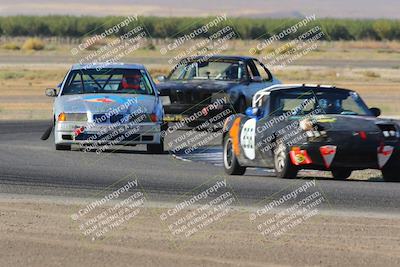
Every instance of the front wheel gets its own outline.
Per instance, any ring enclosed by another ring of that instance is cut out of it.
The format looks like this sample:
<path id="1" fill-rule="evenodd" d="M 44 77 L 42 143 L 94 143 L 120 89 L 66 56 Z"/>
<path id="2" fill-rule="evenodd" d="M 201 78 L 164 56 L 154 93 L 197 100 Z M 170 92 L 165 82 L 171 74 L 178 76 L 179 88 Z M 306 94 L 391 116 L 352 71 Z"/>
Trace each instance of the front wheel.
<path id="1" fill-rule="evenodd" d="M 334 169 L 331 171 L 332 175 L 335 180 L 345 180 L 352 175 L 352 170 L 350 169 L 344 168 L 340 168 L 342 169 Z"/>
<path id="2" fill-rule="evenodd" d="M 277 147 L 274 152 L 274 165 L 276 176 L 280 178 L 295 178 L 297 177 L 298 169 L 295 165 L 292 164 L 289 155 L 289 153 L 285 144 L 284 143 L 280 143 Z"/>
<path id="3" fill-rule="evenodd" d="M 239 163 L 233 150 L 233 143 L 232 139 L 228 136 L 226 136 L 224 140 L 223 162 L 225 172 L 230 175 L 242 175 L 246 172 L 246 167 L 241 166 Z"/>

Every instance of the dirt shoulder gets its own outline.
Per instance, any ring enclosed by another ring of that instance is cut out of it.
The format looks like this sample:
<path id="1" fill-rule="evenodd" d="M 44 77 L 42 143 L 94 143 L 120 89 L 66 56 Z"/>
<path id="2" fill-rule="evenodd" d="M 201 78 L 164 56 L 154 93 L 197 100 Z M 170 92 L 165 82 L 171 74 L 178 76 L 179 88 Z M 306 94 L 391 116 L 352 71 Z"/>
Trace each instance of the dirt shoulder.
<path id="1" fill-rule="evenodd" d="M 188 266 L 354 266 L 395 266 L 400 264 L 400 219 L 395 217 L 382 217 L 317 215 L 298 225 L 277 238 L 266 238 L 261 235 L 256 226 L 249 219 L 249 212 L 243 209 L 232 210 L 220 220 L 208 225 L 190 237 L 174 236 L 159 216 L 169 208 L 161 208 L 145 205 L 135 217 L 125 222 L 106 234 L 101 238 L 94 241 L 82 234 L 77 223 L 70 218 L 81 206 L 74 204 L 65 204 L 27 200 L 20 201 L 1 199 L 0 204 L 0 266 Z"/>

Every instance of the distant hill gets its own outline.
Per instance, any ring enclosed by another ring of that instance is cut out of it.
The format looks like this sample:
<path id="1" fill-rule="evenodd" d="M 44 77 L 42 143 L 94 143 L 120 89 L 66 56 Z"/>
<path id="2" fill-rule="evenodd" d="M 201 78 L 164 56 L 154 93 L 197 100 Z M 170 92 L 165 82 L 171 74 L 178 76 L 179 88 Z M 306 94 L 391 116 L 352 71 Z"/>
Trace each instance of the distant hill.
<path id="1" fill-rule="evenodd" d="M 114 0 L 60 0 L 56 1 L 46 0 L 0 0 L 0 16 L 17 15 L 21 14 L 38 15 L 58 14 L 103 16 L 108 15 L 123 15 L 133 14 L 157 16 L 204 16 L 225 13 L 230 16 L 241 17 L 271 17 L 275 18 L 280 17 L 299 17 L 303 15 L 315 14 L 319 17 L 348 18 L 391 18 L 400 19 L 400 0 L 284 0 L 226 0 L 222 1 L 214 0 Z"/>

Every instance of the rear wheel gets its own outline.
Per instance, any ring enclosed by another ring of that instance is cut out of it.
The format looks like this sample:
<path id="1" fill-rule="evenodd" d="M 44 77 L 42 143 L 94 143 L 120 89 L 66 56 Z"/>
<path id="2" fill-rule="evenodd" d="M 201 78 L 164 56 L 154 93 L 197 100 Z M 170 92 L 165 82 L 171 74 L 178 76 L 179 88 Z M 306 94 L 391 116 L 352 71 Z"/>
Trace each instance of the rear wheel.
<path id="1" fill-rule="evenodd" d="M 338 169 L 334 169 L 331 171 L 332 175 L 335 180 L 346 180 L 351 175 L 352 171 L 353 170 L 345 168 L 342 168 Z"/>
<path id="2" fill-rule="evenodd" d="M 297 177 L 298 169 L 295 165 L 292 164 L 289 155 L 289 153 L 285 144 L 283 143 L 279 143 L 277 147 L 274 151 L 274 165 L 276 176 L 280 178 L 295 178 Z"/>
<path id="3" fill-rule="evenodd" d="M 147 144 L 147 152 L 153 154 L 163 154 L 164 152 L 164 141 L 162 137 L 160 140 L 160 144 Z"/>
<path id="4" fill-rule="evenodd" d="M 384 168 L 381 170 L 384 181 L 389 182 L 400 182 L 400 176 L 398 171 L 396 172 L 395 168 L 391 167 L 393 168 Z"/>
<path id="5" fill-rule="evenodd" d="M 240 166 L 240 165 L 233 150 L 233 143 L 232 139 L 228 136 L 226 136 L 224 140 L 224 146 L 223 157 L 224 169 L 227 174 L 232 175 L 242 175 L 246 172 L 246 167 Z"/>
<path id="6" fill-rule="evenodd" d="M 63 151 L 67 150 L 71 150 L 71 145 L 61 144 L 55 144 L 55 149 L 58 150 L 65 150 Z"/>

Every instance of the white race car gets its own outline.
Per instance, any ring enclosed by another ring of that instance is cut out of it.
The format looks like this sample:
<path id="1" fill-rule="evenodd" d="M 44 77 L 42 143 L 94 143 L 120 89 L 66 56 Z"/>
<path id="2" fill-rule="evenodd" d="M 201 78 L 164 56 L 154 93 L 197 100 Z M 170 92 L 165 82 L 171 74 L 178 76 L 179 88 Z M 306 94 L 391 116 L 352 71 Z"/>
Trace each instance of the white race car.
<path id="1" fill-rule="evenodd" d="M 161 133 L 163 122 L 164 110 L 154 82 L 143 65 L 119 63 L 121 64 L 93 65 L 83 65 L 79 64 L 73 65 L 58 89 L 46 89 L 46 96 L 55 97 L 53 110 L 54 116 L 54 126 L 55 146 L 56 150 L 70 150 L 73 143 L 86 148 L 98 149 L 110 149 L 112 145 L 126 145 L 147 144 L 147 151 L 151 153 L 163 153 L 163 138 Z M 41 139 L 47 139 L 52 129 L 48 129 L 46 137 Z"/>

